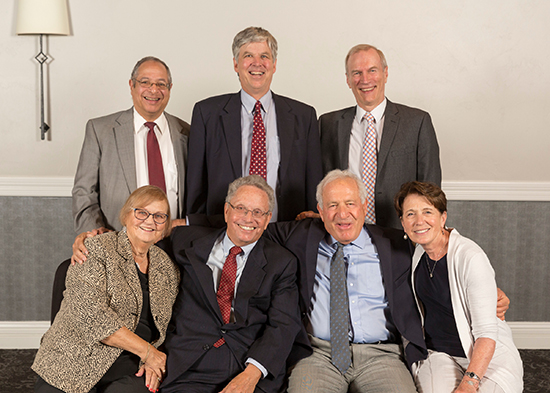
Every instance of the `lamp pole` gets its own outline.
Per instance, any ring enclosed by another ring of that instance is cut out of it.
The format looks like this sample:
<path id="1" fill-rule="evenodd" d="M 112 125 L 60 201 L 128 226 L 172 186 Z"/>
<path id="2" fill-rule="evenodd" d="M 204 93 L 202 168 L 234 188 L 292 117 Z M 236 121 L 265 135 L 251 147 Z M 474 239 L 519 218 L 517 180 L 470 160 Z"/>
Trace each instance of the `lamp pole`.
<path id="1" fill-rule="evenodd" d="M 48 56 L 43 52 L 43 34 L 40 34 L 40 51 L 35 58 L 40 64 L 40 91 L 41 113 L 41 140 L 45 140 L 45 133 L 51 128 L 45 123 L 44 104 L 44 83 L 43 68 L 43 64 L 48 60 Z"/>

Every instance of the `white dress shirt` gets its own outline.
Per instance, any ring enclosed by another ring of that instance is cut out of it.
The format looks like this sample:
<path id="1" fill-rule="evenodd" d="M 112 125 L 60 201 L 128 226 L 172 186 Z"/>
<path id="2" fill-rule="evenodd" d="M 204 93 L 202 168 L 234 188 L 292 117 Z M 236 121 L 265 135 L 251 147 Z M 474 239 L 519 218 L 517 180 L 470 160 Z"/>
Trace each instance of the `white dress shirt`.
<path id="1" fill-rule="evenodd" d="M 178 208 L 178 174 L 174 150 L 168 123 L 166 117 L 163 112 L 160 117 L 153 121 L 156 123 L 154 131 L 158 141 L 162 158 L 166 187 L 166 192 L 170 206 L 171 214 L 171 219 L 176 219 L 179 213 Z M 149 184 L 149 178 L 147 160 L 147 136 L 149 129 L 145 126 L 146 120 L 134 109 L 134 129 L 135 135 L 134 140 L 137 188 Z"/>

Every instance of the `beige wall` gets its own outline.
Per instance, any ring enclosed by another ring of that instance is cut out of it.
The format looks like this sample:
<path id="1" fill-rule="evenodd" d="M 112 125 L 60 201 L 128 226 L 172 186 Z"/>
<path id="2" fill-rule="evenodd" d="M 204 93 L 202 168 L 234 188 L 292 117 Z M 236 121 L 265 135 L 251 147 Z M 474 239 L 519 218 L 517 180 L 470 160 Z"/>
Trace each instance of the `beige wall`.
<path id="1" fill-rule="evenodd" d="M 550 126 L 550 54 L 548 45 L 550 2 L 543 0 L 472 0 L 453 2 L 432 0 L 371 2 L 361 1 L 276 1 L 272 10 L 261 15 L 256 5 L 244 0 L 198 2 L 171 0 L 69 0 L 73 36 L 48 38 L 47 52 L 54 58 L 49 67 L 51 141 L 39 141 L 38 67 L 34 57 L 38 51 L 38 37 L 15 35 L 16 0 L 2 0 L 0 4 L 0 89 L 2 96 L 0 108 L 0 177 L 69 177 L 74 175 L 87 119 L 127 108 L 132 105 L 127 80 L 135 61 L 146 55 L 155 55 L 165 60 L 173 70 L 174 87 L 168 111 L 190 122 L 193 103 L 208 96 L 238 90 L 239 85 L 232 68 L 230 45 L 236 32 L 250 25 L 260 25 L 271 31 L 279 41 L 279 60 L 272 90 L 313 105 L 319 114 L 354 104 L 353 98 L 344 81 L 343 59 L 348 49 L 358 43 L 372 43 L 385 51 L 389 64 L 389 80 L 386 92 L 391 100 L 427 110 L 432 116 L 441 146 L 444 181 L 550 181 Z"/>

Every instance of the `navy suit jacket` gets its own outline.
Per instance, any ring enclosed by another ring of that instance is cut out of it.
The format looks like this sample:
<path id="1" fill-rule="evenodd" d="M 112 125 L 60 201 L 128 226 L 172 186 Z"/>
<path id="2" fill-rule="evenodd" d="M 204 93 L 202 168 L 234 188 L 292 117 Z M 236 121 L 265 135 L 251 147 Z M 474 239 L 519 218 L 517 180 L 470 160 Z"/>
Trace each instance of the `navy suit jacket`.
<path id="1" fill-rule="evenodd" d="M 227 345 L 244 370 L 244 363 L 249 356 L 265 367 L 269 374 L 256 385 L 266 391 L 276 391 L 285 371 L 285 365 L 297 333 L 301 330 L 296 279 L 297 260 L 288 250 L 262 237 L 250 253 L 241 277 L 233 303 L 235 322 L 224 324 L 216 297 L 211 268 L 206 264 L 214 243 L 226 230 L 190 226 L 176 228 L 171 238 L 173 255 L 181 270 L 180 290 L 173 309 L 172 321 L 169 327 L 165 343 L 167 356 L 167 374 L 164 384 L 168 384 L 190 368 L 219 338 L 224 337 Z M 218 367 L 228 367 L 225 363 Z"/>
<path id="2" fill-rule="evenodd" d="M 434 183 L 441 186 L 441 171 L 439 155 L 439 148 L 434 128 L 429 114 L 421 110 L 394 103 L 388 100 L 384 115 L 385 117 L 377 162 L 377 173 L 375 189 L 375 203 L 376 223 L 381 226 L 402 229 L 393 205 L 393 199 L 403 183 L 416 180 Z M 319 120 L 323 166 L 324 173 L 334 169 L 349 169 L 349 152 L 350 138 L 353 121 L 356 114 L 356 106 L 322 115 Z"/>
<path id="3" fill-rule="evenodd" d="M 380 260 L 383 282 L 389 305 L 390 315 L 395 326 L 404 339 L 405 353 L 409 366 L 413 363 L 426 357 L 427 353 L 423 335 L 419 313 L 415 302 L 411 285 L 411 250 L 409 242 L 403 238 L 403 232 L 398 230 L 384 228 L 374 225 L 365 225 L 367 230 L 376 246 Z M 294 253 L 299 260 L 298 283 L 300 295 L 300 308 L 304 321 L 311 304 L 314 286 L 319 242 L 328 235 L 321 219 L 306 219 L 301 221 L 274 223 L 269 225 L 266 233 L 271 239 Z M 305 347 L 299 339 L 304 336 L 299 335 L 293 354 Z"/>
<path id="4" fill-rule="evenodd" d="M 228 186 L 233 180 L 242 176 L 241 109 L 240 93 L 233 93 L 209 98 L 196 104 L 193 111 L 189 141 L 189 148 L 187 182 L 187 215 L 199 214 L 214 215 L 222 214 Z M 316 112 L 312 107 L 289 98 L 273 94 L 273 98 L 276 109 L 277 125 L 280 147 L 280 164 L 278 170 L 278 183 L 275 190 L 278 206 L 278 221 L 293 220 L 297 214 L 305 210 L 316 210 L 315 188 L 322 178 L 321 153 Z"/>

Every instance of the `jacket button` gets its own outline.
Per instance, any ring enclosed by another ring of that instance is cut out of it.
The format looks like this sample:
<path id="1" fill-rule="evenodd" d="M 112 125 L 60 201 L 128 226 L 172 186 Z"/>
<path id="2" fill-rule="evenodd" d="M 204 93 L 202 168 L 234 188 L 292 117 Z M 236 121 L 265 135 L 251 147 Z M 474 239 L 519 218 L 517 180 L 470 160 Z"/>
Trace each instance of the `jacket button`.
<path id="1" fill-rule="evenodd" d="M 225 334 L 227 332 L 225 331 L 227 330 L 223 329 L 222 328 L 221 333 Z"/>
<path id="2" fill-rule="evenodd" d="M 210 345 L 206 344 L 203 346 L 203 350 L 206 351 L 210 349 Z"/>

